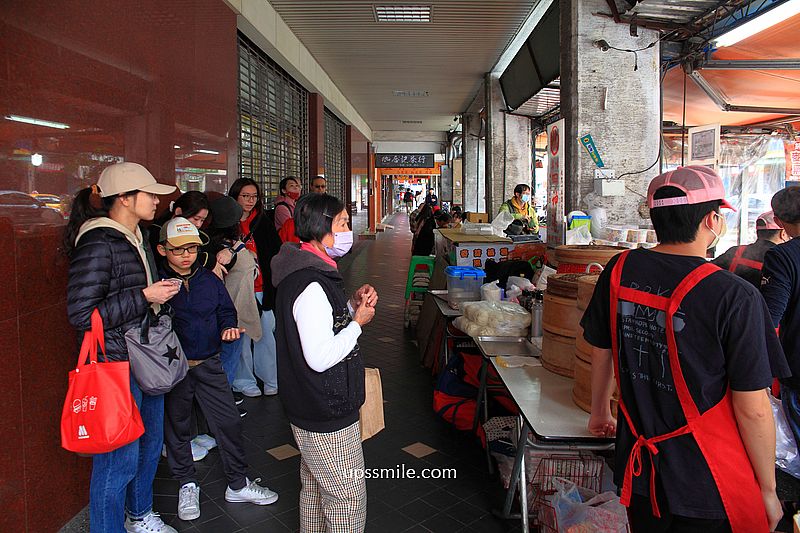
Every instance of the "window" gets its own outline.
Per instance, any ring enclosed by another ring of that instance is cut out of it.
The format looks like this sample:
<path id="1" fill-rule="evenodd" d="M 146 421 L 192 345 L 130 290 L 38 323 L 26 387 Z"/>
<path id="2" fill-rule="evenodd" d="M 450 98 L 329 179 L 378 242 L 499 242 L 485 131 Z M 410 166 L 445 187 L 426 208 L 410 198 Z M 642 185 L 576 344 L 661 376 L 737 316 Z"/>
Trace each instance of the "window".
<path id="1" fill-rule="evenodd" d="M 325 149 L 324 160 L 327 185 L 327 193 L 337 197 L 344 203 L 348 203 L 347 186 L 345 158 L 346 140 L 346 131 L 345 124 L 326 108 L 324 112 L 324 135 Z"/>
<path id="2" fill-rule="evenodd" d="M 254 179 L 262 188 L 266 207 L 270 207 L 279 190 L 279 180 L 289 176 L 296 176 L 304 183 L 308 174 L 308 92 L 244 36 L 239 34 L 239 154 L 240 176 Z"/>

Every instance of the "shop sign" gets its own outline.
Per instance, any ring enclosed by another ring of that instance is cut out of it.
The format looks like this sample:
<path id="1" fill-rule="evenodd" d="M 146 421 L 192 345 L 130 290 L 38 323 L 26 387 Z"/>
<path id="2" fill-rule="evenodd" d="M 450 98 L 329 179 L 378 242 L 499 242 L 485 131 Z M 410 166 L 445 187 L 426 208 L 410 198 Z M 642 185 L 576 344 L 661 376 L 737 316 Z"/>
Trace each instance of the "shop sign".
<path id="1" fill-rule="evenodd" d="M 601 158 L 593 140 L 591 134 L 587 134 L 579 138 L 582 145 L 586 150 L 591 158 L 598 168 L 604 168 L 604 163 Z"/>
<path id="2" fill-rule="evenodd" d="M 434 154 L 376 154 L 376 168 L 434 168 Z"/>
<path id="3" fill-rule="evenodd" d="M 547 126 L 548 149 L 549 153 L 548 161 L 547 186 L 547 241 L 549 246 L 556 246 L 564 244 L 565 234 L 564 222 L 565 210 L 564 204 L 565 174 L 564 146 L 563 141 L 564 137 L 565 121 L 562 119 Z"/>

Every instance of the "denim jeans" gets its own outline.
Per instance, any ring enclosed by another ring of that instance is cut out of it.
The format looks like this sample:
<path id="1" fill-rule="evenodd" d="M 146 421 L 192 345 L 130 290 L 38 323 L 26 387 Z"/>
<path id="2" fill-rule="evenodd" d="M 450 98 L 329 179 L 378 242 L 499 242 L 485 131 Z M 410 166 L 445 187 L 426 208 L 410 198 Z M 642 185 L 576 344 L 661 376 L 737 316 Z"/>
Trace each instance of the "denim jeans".
<path id="1" fill-rule="evenodd" d="M 781 402 L 790 428 L 793 434 L 798 447 L 800 447 L 800 390 L 792 388 L 781 382 L 780 396 L 781 394 Z"/>
<path id="2" fill-rule="evenodd" d="M 276 345 L 274 336 L 275 326 L 275 318 L 273 310 L 263 310 L 261 315 L 262 337 L 258 342 L 252 342 L 249 336 L 243 334 L 243 345 L 241 355 L 241 361 L 234 380 L 233 387 L 236 391 L 242 391 L 248 388 L 257 387 L 256 377 L 262 380 L 266 389 L 277 389 L 277 372 Z M 257 300 L 262 303 L 263 293 L 256 293 Z"/>
<path id="3" fill-rule="evenodd" d="M 235 379 L 240 363 L 244 336 L 232 342 L 223 342 L 220 357 L 222 365 L 227 377 L 229 385 L 233 385 L 234 377 Z"/>
<path id="4" fill-rule="evenodd" d="M 140 412 L 144 424 L 145 432 L 139 439 L 113 451 L 94 456 L 90 488 L 90 533 L 124 533 L 125 512 L 132 518 L 140 518 L 152 511 L 153 499 L 153 483 L 163 442 L 164 400 L 163 395 L 151 396 L 143 394 L 131 375 L 131 390 Z"/>

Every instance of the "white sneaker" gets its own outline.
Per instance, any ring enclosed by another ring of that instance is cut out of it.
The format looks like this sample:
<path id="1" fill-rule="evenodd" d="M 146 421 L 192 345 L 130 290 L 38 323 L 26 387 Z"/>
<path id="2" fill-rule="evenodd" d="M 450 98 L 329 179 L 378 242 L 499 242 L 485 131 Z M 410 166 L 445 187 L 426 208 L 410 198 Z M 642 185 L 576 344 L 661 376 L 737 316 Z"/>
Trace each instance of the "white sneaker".
<path id="1" fill-rule="evenodd" d="M 166 524 L 160 518 L 159 514 L 151 511 L 140 520 L 133 520 L 127 516 L 124 525 L 126 532 L 131 533 L 177 533 L 177 530 Z"/>
<path id="2" fill-rule="evenodd" d="M 200 445 L 196 444 L 193 439 L 191 446 L 193 461 L 199 461 L 205 458 L 208 454 L 208 449 Z M 161 455 L 166 458 L 167 456 L 167 452 L 166 445 L 163 445 Z M 216 441 L 214 441 L 215 445 L 216 447 Z"/>
<path id="3" fill-rule="evenodd" d="M 249 387 L 242 390 L 241 392 L 244 396 L 251 397 L 258 397 L 262 395 L 262 392 L 256 385 Z"/>
<path id="4" fill-rule="evenodd" d="M 199 502 L 200 488 L 196 483 L 191 482 L 184 485 L 180 488 L 178 496 L 178 510 L 177 514 L 179 519 L 187 521 L 196 519 L 200 517 L 200 506 Z"/>
<path id="5" fill-rule="evenodd" d="M 205 434 L 196 436 L 192 441 L 193 444 L 196 444 L 206 449 L 206 450 L 210 450 L 217 447 L 217 442 L 212 436 Z"/>
<path id="6" fill-rule="evenodd" d="M 225 501 L 233 503 L 241 502 L 252 503 L 258 505 L 266 505 L 274 503 L 278 500 L 278 494 L 265 487 L 258 485 L 260 477 L 252 481 L 246 480 L 246 486 L 239 490 L 234 490 L 227 486 L 225 494 Z"/>

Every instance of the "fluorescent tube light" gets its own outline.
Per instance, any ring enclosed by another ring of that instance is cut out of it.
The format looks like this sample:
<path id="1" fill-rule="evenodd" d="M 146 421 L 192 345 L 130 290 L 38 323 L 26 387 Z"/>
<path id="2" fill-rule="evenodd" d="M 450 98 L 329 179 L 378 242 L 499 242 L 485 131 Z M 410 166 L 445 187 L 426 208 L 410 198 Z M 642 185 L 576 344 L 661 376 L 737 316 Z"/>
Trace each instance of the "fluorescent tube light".
<path id="1" fill-rule="evenodd" d="M 66 124 L 62 123 L 22 116 L 14 115 L 6 115 L 4 118 L 7 120 L 23 123 L 52 128 L 57 129 L 67 129 L 71 127 Z"/>
<path id="2" fill-rule="evenodd" d="M 374 7 L 376 22 L 412 23 L 427 23 L 431 22 L 431 5 L 376 5 Z"/>
<path id="3" fill-rule="evenodd" d="M 203 149 L 194 149 L 195 153 L 209 154 L 212 155 L 218 155 L 219 153 L 218 151 Z"/>
<path id="4" fill-rule="evenodd" d="M 717 47 L 724 47 L 731 46 L 739 42 L 800 13 L 800 0 L 788 0 L 788 1 L 757 16 L 749 21 L 714 39 Z"/>

